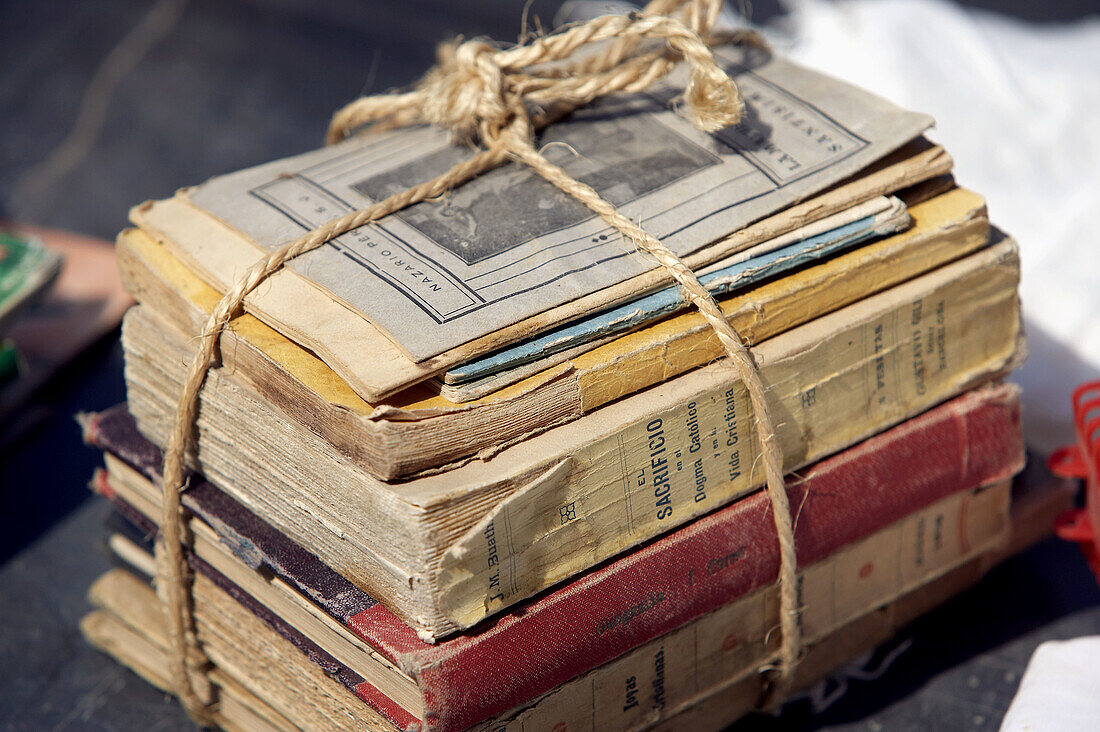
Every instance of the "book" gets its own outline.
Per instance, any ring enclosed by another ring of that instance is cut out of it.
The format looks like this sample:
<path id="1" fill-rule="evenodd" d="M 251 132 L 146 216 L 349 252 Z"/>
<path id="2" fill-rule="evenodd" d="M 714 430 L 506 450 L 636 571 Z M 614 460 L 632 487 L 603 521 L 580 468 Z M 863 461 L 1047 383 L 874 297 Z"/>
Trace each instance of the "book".
<path id="1" fill-rule="evenodd" d="M 497 348 L 527 334 L 599 309 L 605 301 L 618 302 L 667 283 L 664 272 L 651 271 L 601 292 L 582 297 L 522 323 L 507 333 L 485 339 L 474 347 L 457 349 L 446 357 L 413 364 L 378 338 L 377 328 L 355 318 L 341 323 L 341 339 L 331 343 L 298 333 L 291 334 L 302 346 L 331 363 L 330 351 L 351 359 L 353 347 L 375 353 L 383 369 L 365 383 L 345 371 L 339 372 L 362 400 L 379 401 L 432 377 L 445 368 Z M 782 236 L 873 197 L 898 192 L 927 182 L 942 181 L 951 170 L 952 160 L 943 149 L 920 138 L 825 193 L 784 210 L 729 235 L 708 257 L 701 252 L 685 257 L 688 266 L 701 265 L 775 237 Z M 226 235 L 232 239 L 239 235 L 193 209 L 185 200 L 172 199 L 136 206 L 130 217 L 139 230 L 168 249 L 178 240 L 203 249 L 212 247 L 222 255 L 232 253 L 221 250 Z M 327 298 L 293 280 L 287 280 L 288 295 L 307 300 L 304 305 L 320 314 L 322 323 L 339 319 L 344 313 Z M 241 250 L 233 266 L 241 271 L 254 262 L 246 260 L 247 250 Z M 279 308 L 280 298 L 273 298 L 272 307 Z"/>
<path id="2" fill-rule="evenodd" d="M 387 480 L 448 464 L 517 441 L 538 430 L 579 417 L 611 401 L 707 363 L 722 355 L 702 316 L 687 312 L 644 328 L 460 405 L 422 385 L 384 402 L 366 402 L 318 356 L 248 314 L 236 319 L 223 337 L 235 345 L 223 349 L 223 358 L 233 359 L 233 367 L 260 384 L 271 384 L 267 395 L 355 461 L 360 468 Z M 720 302 L 724 312 L 748 344 L 754 344 L 977 250 L 989 241 L 989 224 L 982 197 L 958 188 L 924 201 L 918 189 L 908 211 L 915 224 L 909 229 Z M 197 333 L 220 296 L 145 231 L 131 228 L 118 237 L 118 258 L 128 291 L 186 333 Z"/>
<path id="3" fill-rule="evenodd" d="M 246 506 L 380 600 L 428 637 L 443 637 L 760 486 L 749 402 L 722 362 L 687 373 L 501 451 L 491 459 L 397 484 L 377 481 L 276 406 L 274 391 L 260 393 L 230 367 L 212 371 L 201 402 L 197 459 L 202 473 Z M 1019 357 L 1020 333 L 1016 289 L 1018 262 L 1014 243 L 1008 240 L 762 343 L 755 352 L 776 413 L 783 415 L 779 434 L 790 471 L 843 448 L 1011 368 Z M 144 435 L 164 446 L 188 348 L 186 337 L 140 306 L 127 315 L 123 330 L 129 405 Z"/>
<path id="4" fill-rule="evenodd" d="M 670 281 L 669 275 L 622 243 L 603 221 L 519 164 L 503 165 L 454 190 L 444 200 L 417 204 L 294 260 L 248 300 L 248 309 L 321 356 L 364 398 L 375 401 L 473 356 L 638 293 L 637 276 L 652 277 L 645 289 Z M 749 110 L 740 126 L 703 134 L 675 112 L 677 75 L 643 93 L 621 94 L 594 103 L 539 132 L 539 144 L 553 161 L 603 192 L 627 216 L 638 217 L 678 255 L 696 255 L 695 268 L 800 225 L 791 207 L 882 162 L 932 125 L 929 117 L 900 109 L 880 98 L 757 49 L 728 46 L 715 50 L 719 62 L 745 90 Z M 469 154 L 440 130 L 420 127 L 355 138 L 316 151 L 215 178 L 168 201 L 144 204 L 132 211 L 133 222 L 156 237 L 220 292 L 272 247 L 333 218 L 435 175 Z M 802 212 L 812 220 L 866 200 L 852 190 L 830 191 L 832 206 L 812 206 Z M 745 239 L 746 227 L 779 212 L 786 220 L 759 239 Z M 948 171 L 924 162 L 901 167 L 918 173 L 910 184 Z M 919 142 L 901 154 L 903 161 L 921 155 L 931 146 Z M 360 357 L 365 351 L 375 356 L 368 368 Z"/>
<path id="5" fill-rule="evenodd" d="M 386 609 L 208 483 L 195 480 L 183 501 L 197 518 L 191 521 L 196 557 L 331 654 L 330 672 L 385 714 L 401 698 L 406 712 L 451 729 L 522 703 L 628 651 L 773 582 L 778 566 L 778 551 L 766 496 L 756 493 L 570 583 L 472 635 L 430 646 Z M 792 505 L 800 506 L 797 535 L 800 565 L 812 565 L 894 522 L 902 521 L 947 496 L 1003 481 L 1023 467 L 1017 390 L 1013 385 L 976 390 L 811 467 L 789 490 Z M 98 474 L 94 485 L 147 533 L 155 532 L 159 495 L 150 480 L 159 474 L 159 451 L 137 434 L 130 417 L 121 407 L 84 419 L 86 439 L 107 451 L 109 472 Z M 378 674 L 399 669 L 431 703 L 416 704 L 407 686 Z M 554 647 L 541 649 L 535 665 L 528 654 L 515 653 L 533 638 L 555 638 Z M 496 678 L 524 679 L 494 697 L 475 694 Z M 380 654 L 393 666 L 379 669 L 373 654 Z M 317 609 L 327 615 L 328 623 L 317 624 Z"/>
<path id="6" fill-rule="evenodd" d="M 1036 458 L 1012 486 L 1011 535 L 998 549 L 962 564 L 921 587 L 850 622 L 807 648 L 788 691 L 795 692 L 894 634 L 898 629 L 956 594 L 974 585 L 991 566 L 1029 547 L 1048 535 L 1054 518 L 1072 505 L 1076 490 L 1071 481 L 1053 479 Z M 316 683 L 332 695 L 321 699 L 328 717 L 313 716 L 317 729 L 331 729 L 330 721 L 348 698 L 316 662 L 308 663 L 264 623 L 254 620 L 244 631 L 251 641 L 267 640 L 263 657 L 273 658 L 281 646 L 285 663 L 261 669 L 248 662 L 234 668 L 265 696 L 257 696 L 218 666 L 208 666 L 207 676 L 218 693 L 214 712 L 221 727 L 231 730 L 291 729 L 293 724 L 271 705 L 276 704 L 293 714 L 305 703 L 318 704 L 300 691 Z M 160 688 L 171 690 L 166 678 L 163 627 L 160 622 L 160 608 L 145 582 L 123 570 L 113 570 L 93 588 L 94 604 L 101 608 L 88 614 L 80 624 L 88 640 Z M 656 725 L 657 730 L 720 729 L 758 706 L 764 680 L 759 674 L 748 674 L 706 696 L 697 697 L 691 705 Z M 129 564 L 136 558 L 139 573 L 153 570 L 149 555 L 137 547 L 123 559 Z M 388 721 L 374 716 L 366 729 L 393 729 Z M 554 693 L 542 698 L 543 712 L 555 701 Z M 647 696 L 652 688 L 638 684 L 634 684 Z M 113 542 L 112 547 L 134 546 L 129 542 Z M 548 729 L 565 720 L 551 718 Z M 629 676 L 621 678 L 624 695 Z M 352 705 L 348 716 L 362 710 Z M 249 622 L 247 617 L 241 617 L 237 624 Z M 273 684 L 271 672 L 279 672 Z M 120 612 L 112 610 L 125 602 Z M 268 678 L 257 677 L 266 670 Z"/>
<path id="7" fill-rule="evenodd" d="M 280 708 L 282 714 L 304 718 L 299 724 L 309 728 L 346 729 L 362 723 L 405 730 L 548 729 L 561 722 L 578 729 L 637 729 L 646 727 L 690 705 L 699 696 L 755 673 L 776 651 L 766 638 L 776 622 L 774 587 L 758 590 L 624 655 L 481 724 L 465 710 L 471 705 L 500 702 L 501 692 L 515 687 L 518 678 L 486 668 L 487 683 L 435 701 L 439 706 L 417 719 L 392 706 L 363 704 L 362 682 L 357 685 L 358 699 L 343 684 L 345 674 L 328 654 L 222 575 L 198 560 L 195 564 L 195 615 L 204 649 L 217 666 L 243 670 L 241 683 L 259 698 L 279 698 L 292 689 L 311 709 Z M 803 617 L 805 639 L 811 644 L 844 624 L 967 561 L 992 551 L 1007 540 L 1009 485 L 1002 482 L 978 491 L 956 492 L 805 568 L 800 575 L 806 606 Z M 126 618 L 133 615 L 129 605 L 139 592 L 93 585 L 92 602 Z M 289 681 L 310 675 L 309 665 L 319 669 L 329 683 L 317 690 Z M 528 638 L 525 653 L 537 659 L 559 636 Z M 942 525 L 944 541 L 935 543 L 927 527 Z M 468 663 L 451 671 L 459 676 L 472 670 Z M 273 658 L 275 663 L 255 664 L 253 658 Z M 479 659 L 477 667 L 492 661 Z"/>
<path id="8" fill-rule="evenodd" d="M 41 242 L 4 231 L 0 228 L 0 333 L 4 332 L 13 314 L 48 287 L 60 271 L 62 258 L 59 254 L 42 246 Z"/>

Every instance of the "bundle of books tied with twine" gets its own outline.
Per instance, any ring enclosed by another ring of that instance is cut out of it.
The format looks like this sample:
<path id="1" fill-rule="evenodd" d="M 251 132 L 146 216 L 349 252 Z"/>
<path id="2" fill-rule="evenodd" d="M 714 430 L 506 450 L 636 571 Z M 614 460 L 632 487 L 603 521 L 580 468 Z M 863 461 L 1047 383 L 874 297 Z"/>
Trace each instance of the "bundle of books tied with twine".
<path id="1" fill-rule="evenodd" d="M 106 455 L 93 484 L 121 516 L 109 541 L 123 565 L 97 580 L 83 630 L 90 641 L 182 701 L 197 721 L 232 729 L 566 730 L 718 727 L 761 705 L 773 706 L 967 585 L 1040 527 L 1043 492 L 1012 498 L 1010 480 L 1023 466 L 1017 389 L 999 382 L 1022 358 L 1016 243 L 990 227 L 982 197 L 954 185 L 948 153 L 922 136 L 931 119 L 779 58 L 751 35 L 717 28 L 720 3 L 656 0 L 639 13 L 597 18 L 506 49 L 479 40 L 450 46 L 412 92 L 360 99 L 337 113 L 325 148 L 225 176 L 136 208 L 116 247 L 126 287 L 138 301 L 123 323 L 128 403 L 84 418 L 87 439 Z"/>

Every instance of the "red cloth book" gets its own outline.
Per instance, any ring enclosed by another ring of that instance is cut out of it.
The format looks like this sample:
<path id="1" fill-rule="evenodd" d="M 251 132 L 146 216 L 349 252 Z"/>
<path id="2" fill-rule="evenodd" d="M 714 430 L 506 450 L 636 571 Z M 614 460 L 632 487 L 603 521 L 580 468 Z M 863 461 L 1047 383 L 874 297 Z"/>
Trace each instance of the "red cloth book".
<path id="1" fill-rule="evenodd" d="M 424 699 L 425 719 L 417 720 L 353 673 L 333 673 L 359 696 L 403 729 L 460 730 L 524 702 L 777 579 L 779 552 L 767 496 L 755 493 L 582 575 L 469 632 L 431 646 L 391 612 L 207 482 L 194 479 L 183 503 L 214 528 L 240 559 L 254 567 L 269 567 L 416 680 Z M 1018 389 L 1010 384 L 972 391 L 812 466 L 788 481 L 787 490 L 794 515 L 799 566 L 810 564 L 950 494 L 1010 478 L 1024 466 Z M 138 434 L 129 415 L 120 407 L 87 419 L 86 439 L 152 477 L 160 475 L 160 452 Z M 267 622 L 293 641 L 293 630 Z M 329 666 L 337 662 L 321 653 L 315 660 Z M 101 480 L 98 490 L 110 494 L 110 488 Z"/>

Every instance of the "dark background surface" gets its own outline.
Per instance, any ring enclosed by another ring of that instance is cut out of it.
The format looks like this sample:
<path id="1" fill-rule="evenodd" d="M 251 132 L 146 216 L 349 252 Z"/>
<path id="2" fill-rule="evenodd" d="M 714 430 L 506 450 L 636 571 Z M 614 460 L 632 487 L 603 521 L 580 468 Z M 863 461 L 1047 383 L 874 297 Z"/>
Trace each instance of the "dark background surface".
<path id="1" fill-rule="evenodd" d="M 128 206 L 213 176 L 320 145 L 330 112 L 356 96 L 409 84 L 430 64 L 437 41 L 459 33 L 513 40 L 519 33 L 522 2 L 505 0 L 457 3 L 440 0 L 294 2 L 290 0 L 192 0 L 172 27 L 104 97 L 102 128 L 78 149 L 71 166 L 44 188 L 33 188 L 33 171 L 67 136 L 95 70 L 154 4 L 132 0 L 0 2 L 0 216 L 110 238 L 125 225 Z M 0 721 L 8 729 L 187 729 L 190 725 L 175 703 L 83 644 L 75 625 L 87 608 L 83 591 L 109 564 L 102 525 L 107 509 L 85 489 L 99 456 L 82 446 L 72 415 L 82 409 L 101 409 L 123 399 L 122 360 L 117 344 L 110 338 L 77 362 L 40 397 L 36 410 L 46 418 L 15 442 L 0 447 L 0 666 L 8 677 L 0 693 Z M 1040 640 L 1100 632 L 1100 593 L 1075 548 L 1050 541 L 994 571 L 981 585 L 901 634 L 905 649 L 879 682 L 851 680 L 849 692 L 822 714 L 812 715 L 809 702 L 794 703 L 780 718 L 754 717 L 735 729 L 996 729 L 1032 650 Z M 1071 20 L 1097 10 L 1097 3 L 976 0 L 972 5 L 1009 12 L 1031 21 Z M 755 2 L 752 16 L 762 23 L 780 14 L 777 2 Z M 549 23 L 559 2 L 534 0 L 530 13 Z M 870 660 L 871 668 L 899 646 L 894 644 Z"/>

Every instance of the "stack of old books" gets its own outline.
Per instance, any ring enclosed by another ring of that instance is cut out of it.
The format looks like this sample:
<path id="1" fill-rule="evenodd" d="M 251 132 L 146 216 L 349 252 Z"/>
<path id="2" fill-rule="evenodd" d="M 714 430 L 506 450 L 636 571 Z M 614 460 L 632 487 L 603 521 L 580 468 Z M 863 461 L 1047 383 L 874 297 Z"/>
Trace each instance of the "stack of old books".
<path id="1" fill-rule="evenodd" d="M 573 730 L 721 726 L 757 703 L 780 640 L 776 582 L 779 553 L 751 406 L 710 329 L 662 273 L 592 214 L 517 164 L 506 164 L 443 196 L 363 227 L 293 261 L 257 288 L 221 339 L 220 356 L 202 391 L 185 505 L 189 518 L 198 686 L 229 729 Z M 746 121 L 710 136 L 676 114 L 673 85 L 600 101 L 543 131 L 544 153 L 658 236 L 702 276 L 759 364 L 785 459 L 798 555 L 802 653 L 788 691 L 805 686 L 980 576 L 1003 552 L 1026 515 L 1013 510 L 1009 482 L 1023 464 L 1017 391 L 998 382 L 1022 357 L 1016 244 L 990 227 L 982 197 L 953 184 L 949 155 L 922 136 L 932 120 L 758 50 L 729 47 L 716 51 L 746 96 Z M 97 580 L 83 628 L 90 641 L 159 686 L 167 687 L 167 639 L 150 546 L 158 530 L 161 461 L 197 331 L 220 297 L 263 253 L 333 217 L 432 177 L 470 153 L 437 129 L 414 128 L 364 137 L 226 176 L 135 209 L 117 247 L 126 287 L 140 303 L 124 319 L 128 404 L 85 418 L 87 437 L 107 458 L 93 484 L 133 526 L 113 533 L 109 544 L 127 564 Z"/>

